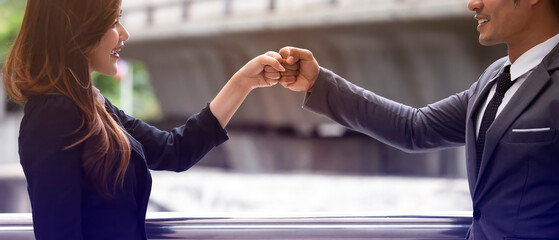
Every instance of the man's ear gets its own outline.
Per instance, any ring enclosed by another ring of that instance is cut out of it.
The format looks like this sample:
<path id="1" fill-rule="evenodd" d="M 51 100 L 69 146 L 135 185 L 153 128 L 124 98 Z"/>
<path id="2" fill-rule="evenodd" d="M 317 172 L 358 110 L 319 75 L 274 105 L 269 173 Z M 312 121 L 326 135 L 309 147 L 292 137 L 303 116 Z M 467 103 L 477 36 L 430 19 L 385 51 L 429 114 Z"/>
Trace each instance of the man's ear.
<path id="1" fill-rule="evenodd" d="M 530 0 L 529 3 L 532 7 L 533 6 L 538 4 L 542 1 L 538 0 Z M 556 1 L 554 0 L 548 0 L 551 1 Z"/>

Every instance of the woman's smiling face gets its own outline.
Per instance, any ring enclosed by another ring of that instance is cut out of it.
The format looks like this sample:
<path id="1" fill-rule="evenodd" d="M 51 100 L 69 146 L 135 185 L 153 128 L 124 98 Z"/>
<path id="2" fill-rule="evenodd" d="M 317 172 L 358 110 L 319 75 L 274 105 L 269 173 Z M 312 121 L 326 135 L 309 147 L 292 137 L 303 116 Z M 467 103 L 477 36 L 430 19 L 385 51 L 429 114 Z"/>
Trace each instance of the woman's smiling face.
<path id="1" fill-rule="evenodd" d="M 87 56 L 89 64 L 89 68 L 90 72 L 96 71 L 101 74 L 111 76 L 117 74 L 117 61 L 119 57 L 119 52 L 124 46 L 123 42 L 129 38 L 129 33 L 122 24 L 119 19 L 116 19 L 114 25 L 105 33 L 100 41 Z"/>

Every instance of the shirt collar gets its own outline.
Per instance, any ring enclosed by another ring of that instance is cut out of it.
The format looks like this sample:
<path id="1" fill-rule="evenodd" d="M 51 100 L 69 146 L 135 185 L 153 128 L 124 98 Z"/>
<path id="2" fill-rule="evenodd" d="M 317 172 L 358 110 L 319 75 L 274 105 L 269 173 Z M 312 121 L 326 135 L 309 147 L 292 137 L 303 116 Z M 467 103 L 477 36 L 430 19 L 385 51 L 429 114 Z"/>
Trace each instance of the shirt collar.
<path id="1" fill-rule="evenodd" d="M 549 39 L 535 46 L 523 54 L 516 60 L 514 64 L 511 64 L 509 58 L 502 67 L 500 71 L 507 65 L 511 65 L 510 74 L 511 72 L 511 78 L 513 81 L 530 71 L 540 64 L 544 57 L 549 54 L 554 47 L 559 43 L 559 33 Z"/>

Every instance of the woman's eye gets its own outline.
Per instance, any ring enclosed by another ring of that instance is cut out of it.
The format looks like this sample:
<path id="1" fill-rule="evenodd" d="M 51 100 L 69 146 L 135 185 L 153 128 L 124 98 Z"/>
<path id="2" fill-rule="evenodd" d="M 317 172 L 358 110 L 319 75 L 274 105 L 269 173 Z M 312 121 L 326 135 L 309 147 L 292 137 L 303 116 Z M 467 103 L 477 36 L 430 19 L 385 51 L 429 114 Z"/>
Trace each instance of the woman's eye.
<path id="1" fill-rule="evenodd" d="M 121 17 L 120 15 L 115 21 L 113 25 L 113 27 L 116 27 L 120 21 Z"/>

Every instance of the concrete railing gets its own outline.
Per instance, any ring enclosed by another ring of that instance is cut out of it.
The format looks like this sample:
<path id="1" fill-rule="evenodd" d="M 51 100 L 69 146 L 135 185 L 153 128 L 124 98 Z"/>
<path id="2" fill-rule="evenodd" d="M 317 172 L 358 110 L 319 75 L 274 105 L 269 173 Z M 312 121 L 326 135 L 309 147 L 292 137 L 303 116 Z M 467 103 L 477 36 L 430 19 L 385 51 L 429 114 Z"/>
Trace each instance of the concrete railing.
<path id="1" fill-rule="evenodd" d="M 149 239 L 243 239 L 247 240 L 256 239 L 325 239 L 448 239 L 464 239 L 471 222 L 470 214 L 465 212 L 451 214 L 401 215 L 392 214 L 368 216 L 320 215 L 264 216 L 260 215 L 246 216 L 237 216 L 229 214 L 197 216 L 191 216 L 185 213 L 148 213 L 146 226 Z M 0 239 L 21 240 L 34 240 L 30 214 L 0 214 Z"/>
<path id="2" fill-rule="evenodd" d="M 310 26 L 384 21 L 396 19 L 439 18 L 459 15 L 464 16 L 470 14 L 463 0 L 280 0 L 142 0 L 129 0 L 123 2 L 123 20 L 125 24 L 134 35 L 157 37 L 152 35 L 163 34 L 167 37 L 188 36 L 227 31 L 237 31 L 291 28 L 301 26 Z"/>

